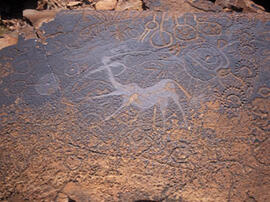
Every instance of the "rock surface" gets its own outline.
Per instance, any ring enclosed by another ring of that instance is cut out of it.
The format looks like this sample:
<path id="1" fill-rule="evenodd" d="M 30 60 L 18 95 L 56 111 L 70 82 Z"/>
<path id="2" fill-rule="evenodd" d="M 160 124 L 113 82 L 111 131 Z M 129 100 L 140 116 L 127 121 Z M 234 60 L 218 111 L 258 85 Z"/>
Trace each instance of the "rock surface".
<path id="1" fill-rule="evenodd" d="M 108 12 L 73 11 L 62 11 L 56 15 L 54 20 L 44 24 L 40 29 L 39 35 L 42 40 L 19 38 L 18 44 L 4 49 L 0 51 L 0 129 L 1 133 L 0 150 L 0 200 L 7 201 L 134 201 L 139 200 L 170 201 L 267 201 L 270 197 L 270 158 L 269 124 L 270 104 L 270 16 L 255 14 L 232 14 L 140 12 L 133 11 L 120 13 Z"/>
<path id="2" fill-rule="evenodd" d="M 218 0 L 214 1 L 208 0 L 144 0 L 146 6 L 151 10 L 163 11 L 167 11 L 188 12 L 242 12 L 246 13 L 250 12 L 257 13 L 262 13 L 266 10 L 265 9 L 257 4 L 250 0 Z"/>
<path id="3" fill-rule="evenodd" d="M 147 10 L 169 12 L 176 12 L 180 13 L 193 12 L 242 12 L 246 13 L 250 12 L 255 13 L 265 13 L 265 8 L 257 4 L 250 0 L 218 0 L 214 1 L 208 0 L 79 0 L 75 1 L 69 0 L 37 0 L 37 5 L 32 2 L 31 5 L 31 0 L 23 1 L 14 0 L 10 1 L 0 1 L 0 37 L 3 36 L 2 27 L 10 32 L 16 32 L 27 38 L 35 38 L 37 34 L 35 33 L 31 23 L 24 19 L 29 19 L 25 14 L 25 12 L 33 12 L 30 21 L 34 20 L 35 23 L 45 21 L 50 16 L 44 16 L 50 13 L 54 13 L 60 10 L 109 10 L 121 11 L 128 10 Z M 269 9 L 266 4 L 262 2 L 268 11 Z M 17 1 L 19 3 L 13 3 L 13 1 Z"/>

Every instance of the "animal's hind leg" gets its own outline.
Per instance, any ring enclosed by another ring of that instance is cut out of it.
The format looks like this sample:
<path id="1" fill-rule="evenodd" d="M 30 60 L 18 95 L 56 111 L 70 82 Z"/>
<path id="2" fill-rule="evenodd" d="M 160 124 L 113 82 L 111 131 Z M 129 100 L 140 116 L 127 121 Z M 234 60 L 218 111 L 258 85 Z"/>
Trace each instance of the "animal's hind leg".
<path id="1" fill-rule="evenodd" d="M 178 96 L 175 94 L 173 95 L 171 95 L 171 97 L 180 110 L 182 114 L 185 125 L 187 128 L 187 123 L 185 113 L 179 102 Z"/>
<path id="2" fill-rule="evenodd" d="M 163 122 L 163 130 L 165 133 L 166 121 L 166 111 L 168 104 L 168 99 L 166 98 L 161 100 L 160 99 L 159 104 L 162 116 Z"/>

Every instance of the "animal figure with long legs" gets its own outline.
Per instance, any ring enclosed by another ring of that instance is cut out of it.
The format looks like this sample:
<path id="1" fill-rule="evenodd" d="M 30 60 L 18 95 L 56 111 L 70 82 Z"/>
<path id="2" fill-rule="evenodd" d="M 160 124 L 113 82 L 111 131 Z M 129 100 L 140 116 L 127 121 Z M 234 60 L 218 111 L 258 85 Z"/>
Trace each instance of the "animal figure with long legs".
<path id="1" fill-rule="evenodd" d="M 117 114 L 124 108 L 130 105 L 132 105 L 142 110 L 146 110 L 156 105 L 160 107 L 164 123 L 165 125 L 165 119 L 166 111 L 170 98 L 175 103 L 181 112 L 186 126 L 187 126 L 186 118 L 185 117 L 185 113 L 181 106 L 179 102 L 179 97 L 176 91 L 177 87 L 184 93 L 188 100 L 191 98 L 190 94 L 179 84 L 173 80 L 169 79 L 164 79 L 160 81 L 154 85 L 146 88 L 142 88 L 137 85 L 139 84 L 134 83 L 126 84 L 122 84 L 116 80 L 111 70 L 111 68 L 121 65 L 125 67 L 125 65 L 121 63 L 115 61 L 111 61 L 110 57 L 105 57 L 102 59 L 103 65 L 97 69 L 90 72 L 87 74 L 93 74 L 97 72 L 106 70 L 108 73 L 109 79 L 112 85 L 116 90 L 110 93 L 89 98 L 87 99 L 100 99 L 106 97 L 118 95 L 124 97 L 121 106 L 113 113 L 109 116 L 105 118 L 105 122 L 110 119 Z"/>

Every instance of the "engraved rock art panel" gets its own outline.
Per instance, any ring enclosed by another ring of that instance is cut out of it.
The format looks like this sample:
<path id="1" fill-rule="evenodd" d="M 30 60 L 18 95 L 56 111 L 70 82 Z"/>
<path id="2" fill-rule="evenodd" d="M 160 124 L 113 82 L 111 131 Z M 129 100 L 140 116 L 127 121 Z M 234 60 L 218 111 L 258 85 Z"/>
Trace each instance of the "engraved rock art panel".
<path id="1" fill-rule="evenodd" d="M 259 16 L 220 14 L 173 14 L 157 12 L 124 12 L 120 13 L 106 12 L 75 11 L 77 12 L 60 12 L 54 21 L 44 24 L 41 30 L 41 41 L 20 39 L 18 44 L 0 51 L 0 126 L 1 132 L 0 151 L 0 200 L 7 200 L 18 196 L 24 200 L 33 201 L 69 200 L 118 201 L 151 200 L 156 201 L 241 201 L 251 199 L 258 201 L 266 201 L 269 197 L 269 131 L 270 59 L 269 20 L 268 16 Z"/>

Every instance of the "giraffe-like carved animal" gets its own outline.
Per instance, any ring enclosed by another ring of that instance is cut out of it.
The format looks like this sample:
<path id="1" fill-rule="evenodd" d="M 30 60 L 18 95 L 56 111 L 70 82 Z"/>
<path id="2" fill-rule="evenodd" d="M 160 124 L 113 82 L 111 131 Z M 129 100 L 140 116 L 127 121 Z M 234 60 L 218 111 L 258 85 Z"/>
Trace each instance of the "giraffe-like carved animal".
<path id="1" fill-rule="evenodd" d="M 134 83 L 126 84 L 122 84 L 117 81 L 116 80 L 111 70 L 112 67 L 116 67 L 121 65 L 127 68 L 124 64 L 118 62 L 112 61 L 110 57 L 103 57 L 102 61 L 104 65 L 97 69 L 90 72 L 87 74 L 93 74 L 100 71 L 106 70 L 108 73 L 110 81 L 112 85 L 116 90 L 110 93 L 102 95 L 96 96 L 91 97 L 86 99 L 100 99 L 105 97 L 118 95 L 124 97 L 121 106 L 113 113 L 109 116 L 105 118 L 105 122 L 110 119 L 117 114 L 124 108 L 130 105 L 132 105 L 142 110 L 146 110 L 156 105 L 159 106 L 162 114 L 164 125 L 165 121 L 166 110 L 168 106 L 169 99 L 172 99 L 179 109 L 181 111 L 185 125 L 187 126 L 186 118 L 185 117 L 185 113 L 179 101 L 179 96 L 176 91 L 177 87 L 182 91 L 188 100 L 191 98 L 190 94 L 179 84 L 175 81 L 170 79 L 164 79 L 152 86 L 144 88 L 141 88 L 138 84 Z"/>

